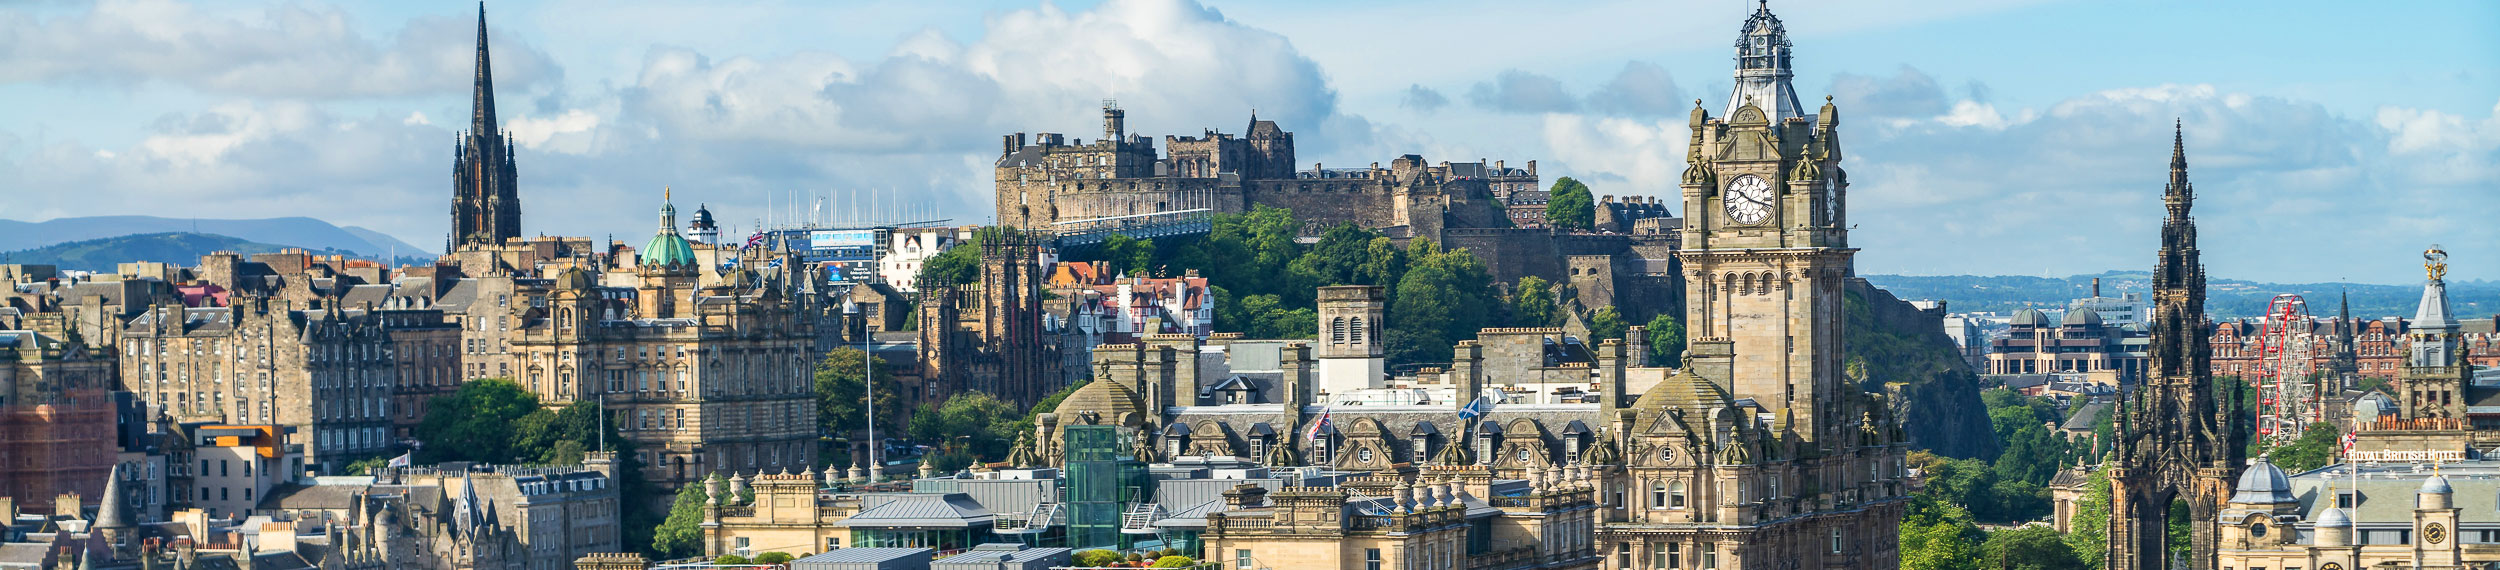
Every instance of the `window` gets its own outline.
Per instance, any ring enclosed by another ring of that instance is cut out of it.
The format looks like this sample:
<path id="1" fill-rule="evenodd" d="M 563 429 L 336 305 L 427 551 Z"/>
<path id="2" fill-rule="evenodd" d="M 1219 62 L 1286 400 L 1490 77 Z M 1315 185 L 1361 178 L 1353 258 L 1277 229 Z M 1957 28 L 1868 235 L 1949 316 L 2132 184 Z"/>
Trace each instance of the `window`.
<path id="1" fill-rule="evenodd" d="M 1704 542 L 1699 547 L 1700 553 L 1702 557 L 1701 568 L 1704 570 L 1716 570 L 1718 558 L 1714 543 Z"/>
<path id="2" fill-rule="evenodd" d="M 1829 530 L 1830 547 L 1830 553 L 1835 554 L 1841 553 L 1843 548 L 1843 537 L 1840 529 L 1835 528 Z"/>
<path id="3" fill-rule="evenodd" d="M 1680 480 L 1670 483 L 1669 488 L 1668 507 L 1676 509 L 1681 509 L 1686 507 L 1686 502 L 1685 483 Z"/>
<path id="4" fill-rule="evenodd" d="M 1382 566 L 1382 557 L 1381 550 L 1376 548 L 1367 548 L 1365 551 L 1365 570 L 1381 570 Z"/>
<path id="5" fill-rule="evenodd" d="M 1668 503 L 1668 492 L 1666 483 L 1663 481 L 1657 481 L 1652 484 L 1651 491 L 1652 495 L 1650 504 L 1651 508 L 1665 508 Z"/>
<path id="6" fill-rule="evenodd" d="M 1684 568 L 1684 543 L 1678 542 L 1669 542 L 1667 545 L 1667 559 L 1666 568 Z"/>
<path id="7" fill-rule="evenodd" d="M 1251 550 L 1247 549 L 1236 549 L 1236 570 L 1250 570 L 1253 566 L 1253 559 Z"/>
<path id="8" fill-rule="evenodd" d="M 1668 547 L 1668 543 L 1652 543 L 1650 549 L 1653 554 L 1652 568 L 1659 569 L 1670 568 L 1672 563 L 1672 558 Z"/>

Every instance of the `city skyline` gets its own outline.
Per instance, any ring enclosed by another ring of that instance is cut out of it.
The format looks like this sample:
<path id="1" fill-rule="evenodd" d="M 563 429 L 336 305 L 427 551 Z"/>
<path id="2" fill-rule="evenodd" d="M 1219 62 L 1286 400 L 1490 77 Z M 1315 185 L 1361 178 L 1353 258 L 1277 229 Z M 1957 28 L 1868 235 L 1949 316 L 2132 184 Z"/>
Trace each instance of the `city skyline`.
<path id="1" fill-rule="evenodd" d="M 1302 163 L 1357 164 L 1413 151 L 1431 160 L 1538 159 L 1550 175 L 1587 179 L 1599 194 L 1671 196 L 1689 102 L 1725 112 L 1725 31 L 1752 3 L 1590 4 L 1543 11 L 1505 6 L 1237 4 L 1136 0 L 1099 3 L 704 7 L 651 2 L 596 8 L 564 2 L 498 2 L 487 6 L 506 127 L 517 140 L 528 235 L 634 236 L 646 231 L 662 185 L 744 227 L 790 193 L 869 191 L 912 197 L 960 223 L 988 223 L 985 177 L 997 134 L 1040 131 L 1088 133 L 1090 107 L 1119 98 L 1136 133 L 1194 134 L 1207 126 L 1237 133 L 1252 110 L 1304 135 Z M 2151 249 L 2167 122 L 2185 119 L 2215 276 L 2275 281 L 2404 283 L 2418 278 L 2420 249 L 2447 244 L 2459 280 L 2500 278 L 2500 228 L 2474 223 L 2500 213 L 2499 32 L 2476 27 L 2500 8 L 2470 3 L 2375 12 L 2285 8 L 2244 15 L 2219 7 L 2055 3 L 1841 4 L 1795 1 L 1778 5 L 1798 32 L 1800 95 L 1832 94 L 1849 124 L 1862 273 L 2069 274 L 2138 269 Z M 441 170 L 466 111 L 474 3 L 354 6 L 152 2 L 51 3 L 0 10 L 22 61 L 0 79 L 0 97 L 43 112 L 0 118 L 0 179 L 25 190 L 0 200 L 10 219 L 123 214 L 217 217 L 309 216 L 378 229 L 415 244 L 440 243 L 449 197 Z"/>

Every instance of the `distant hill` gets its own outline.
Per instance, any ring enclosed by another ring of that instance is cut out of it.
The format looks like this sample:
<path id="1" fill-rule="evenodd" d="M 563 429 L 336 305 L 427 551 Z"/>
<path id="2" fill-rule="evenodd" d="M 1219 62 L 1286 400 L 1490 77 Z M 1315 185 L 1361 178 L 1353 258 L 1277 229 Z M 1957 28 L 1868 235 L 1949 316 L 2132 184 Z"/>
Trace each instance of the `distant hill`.
<path id="1" fill-rule="evenodd" d="M 2151 284 L 2148 272 L 2112 272 L 2055 278 L 2023 276 L 1927 276 L 1865 275 L 1866 279 L 1903 299 L 1948 301 L 1948 309 L 1955 312 L 2009 312 L 2027 307 L 2062 308 L 2071 300 L 2089 295 L 2091 279 L 2101 278 L 2103 295 L 2115 297 L 2123 293 L 2148 294 Z M 2340 293 L 2349 292 L 2353 315 L 2364 318 L 2413 315 L 2421 295 L 2421 286 L 2335 283 L 2283 284 L 2225 279 L 2209 279 L 2207 311 L 2219 318 L 2251 317 L 2262 314 L 2273 297 L 2284 292 L 2302 295 L 2312 315 L 2331 316 L 2336 312 Z M 2452 281 L 2448 283 L 2452 312 L 2462 317 L 2500 315 L 2500 281 Z"/>
<path id="2" fill-rule="evenodd" d="M 315 218 L 297 217 L 254 219 L 184 219 L 147 216 L 98 216 L 92 217 L 61 218 L 39 222 L 0 220 L 0 251 L 30 250 L 58 244 L 140 234 L 183 233 L 215 235 L 264 244 L 284 244 L 312 250 L 335 250 L 376 258 L 397 254 L 403 257 L 430 257 L 438 252 L 396 239 L 376 231 L 353 226 L 340 227 Z"/>
<path id="3" fill-rule="evenodd" d="M 294 246 L 254 242 L 229 236 L 179 232 L 119 236 L 51 245 L 38 248 L 0 253 L 0 263 L 17 264 L 53 265 L 65 270 L 108 272 L 115 270 L 118 264 L 144 261 L 195 265 L 202 254 L 218 251 L 231 251 L 244 254 L 269 253 L 290 248 Z M 336 254 L 338 250 L 314 250 Z"/>

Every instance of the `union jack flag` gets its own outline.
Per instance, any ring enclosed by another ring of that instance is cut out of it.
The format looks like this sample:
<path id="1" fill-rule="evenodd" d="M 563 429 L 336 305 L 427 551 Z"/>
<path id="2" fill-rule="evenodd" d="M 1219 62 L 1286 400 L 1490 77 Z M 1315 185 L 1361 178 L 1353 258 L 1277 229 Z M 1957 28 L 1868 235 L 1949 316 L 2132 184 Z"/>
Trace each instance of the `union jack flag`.
<path id="1" fill-rule="evenodd" d="M 750 247 L 760 246 L 765 242 L 767 235 L 763 233 L 755 233 L 748 237 L 745 242 L 745 246 Z"/>
<path id="2" fill-rule="evenodd" d="M 1323 414 L 1314 422 L 1306 435 L 1306 439 L 1317 440 L 1325 429 L 1328 427 L 1332 420 L 1330 410 L 1324 407 Z"/>

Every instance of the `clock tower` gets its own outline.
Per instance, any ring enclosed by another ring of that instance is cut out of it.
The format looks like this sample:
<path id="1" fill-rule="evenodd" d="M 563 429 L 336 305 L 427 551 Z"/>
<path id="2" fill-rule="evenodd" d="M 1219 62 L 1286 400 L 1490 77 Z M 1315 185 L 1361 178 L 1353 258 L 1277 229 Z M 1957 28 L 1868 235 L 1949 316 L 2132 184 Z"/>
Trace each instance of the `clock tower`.
<path id="1" fill-rule="evenodd" d="M 1750 398 L 1776 413 L 1773 429 L 1827 447 L 1857 424 L 1861 390 L 1842 375 L 1843 286 L 1852 273 L 1845 212 L 1846 179 L 1836 129 L 1839 116 L 1828 98 L 1815 114 L 1804 114 L 1791 85 L 1790 44 L 1779 20 L 1764 5 L 1748 19 L 1737 43 L 1736 85 L 1722 117 L 1712 117 L 1696 100 L 1681 186 L 1686 216 L 1680 255 L 1687 276 L 1685 322 L 1692 338 L 1692 365 L 1739 398 Z"/>

